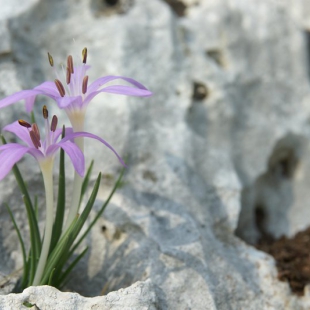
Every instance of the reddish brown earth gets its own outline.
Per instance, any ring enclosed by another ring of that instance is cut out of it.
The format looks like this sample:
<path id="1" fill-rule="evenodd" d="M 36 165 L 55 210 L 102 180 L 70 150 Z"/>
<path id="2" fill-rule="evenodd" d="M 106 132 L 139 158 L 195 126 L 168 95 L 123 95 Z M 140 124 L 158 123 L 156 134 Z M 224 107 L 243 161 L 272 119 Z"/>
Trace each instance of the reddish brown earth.
<path id="1" fill-rule="evenodd" d="M 292 238 L 282 237 L 276 240 L 268 234 L 264 233 L 263 236 L 256 246 L 259 249 L 273 256 L 276 262 L 279 280 L 288 282 L 291 288 L 292 292 L 300 296 L 304 295 L 304 287 L 310 283 L 310 227 L 305 230 L 298 233 Z"/>

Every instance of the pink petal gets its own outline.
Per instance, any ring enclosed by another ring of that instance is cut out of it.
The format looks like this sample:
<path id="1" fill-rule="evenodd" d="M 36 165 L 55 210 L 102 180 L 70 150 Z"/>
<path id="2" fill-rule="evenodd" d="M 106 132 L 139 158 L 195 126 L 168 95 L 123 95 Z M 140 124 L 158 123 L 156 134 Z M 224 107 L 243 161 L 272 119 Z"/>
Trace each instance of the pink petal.
<path id="1" fill-rule="evenodd" d="M 37 95 L 45 95 L 54 99 L 60 96 L 58 92 L 57 94 L 57 90 L 55 84 L 53 87 L 53 82 L 48 81 L 43 83 L 31 90 L 24 90 L 11 95 L 1 100 L 0 101 L 0 108 L 2 108 L 17 102 L 24 99 L 26 100 L 26 105 L 27 111 L 31 110 L 33 107 L 34 100 Z"/>
<path id="2" fill-rule="evenodd" d="M 64 150 L 71 160 L 72 163 L 75 169 L 80 176 L 83 177 L 85 172 L 85 160 L 84 156 L 82 152 L 76 144 L 70 141 L 64 141 L 64 139 L 58 143 L 50 146 L 47 150 L 47 156 L 53 156 L 53 155 L 57 150 L 60 147 Z"/>
<path id="3" fill-rule="evenodd" d="M 73 106 L 82 107 L 82 97 L 80 96 L 67 96 L 63 97 L 59 97 L 57 100 L 57 101 L 59 108 L 64 109 L 70 108 L 71 104 Z"/>
<path id="4" fill-rule="evenodd" d="M 84 105 L 88 104 L 96 95 L 102 92 L 117 94 L 130 96 L 147 97 L 153 95 L 150 91 L 142 89 L 140 89 L 128 86 L 119 85 L 115 85 L 113 86 L 109 86 L 98 91 L 93 92 L 88 95 L 84 101 Z"/>
<path id="5" fill-rule="evenodd" d="M 86 137 L 98 140 L 99 141 L 109 148 L 117 157 L 121 163 L 122 165 L 126 167 L 125 163 L 112 146 L 107 143 L 107 142 L 96 135 L 86 132 L 77 132 L 70 134 L 66 135 L 64 139 L 60 140 L 62 141 L 60 142 L 70 140 L 77 137 Z"/>
<path id="6" fill-rule="evenodd" d="M 30 137 L 28 129 L 22 126 L 16 121 L 4 127 L 3 130 L 6 131 L 13 133 L 20 139 L 24 142 L 30 147 L 34 147 L 34 146 Z"/>
<path id="7" fill-rule="evenodd" d="M 11 144 L 7 144 L 0 147 L 0 152 L 1 150 L 0 157 L 0 180 L 2 180 L 10 171 L 14 165 L 16 163 L 29 151 L 29 147 L 24 146 L 17 144 L 13 143 Z"/>
<path id="8" fill-rule="evenodd" d="M 91 93 L 98 90 L 98 88 L 107 83 L 114 80 L 119 79 L 123 80 L 137 87 L 137 88 L 147 90 L 142 84 L 131 78 L 120 76 L 107 76 L 99 78 L 89 85 L 88 89 L 88 93 Z"/>

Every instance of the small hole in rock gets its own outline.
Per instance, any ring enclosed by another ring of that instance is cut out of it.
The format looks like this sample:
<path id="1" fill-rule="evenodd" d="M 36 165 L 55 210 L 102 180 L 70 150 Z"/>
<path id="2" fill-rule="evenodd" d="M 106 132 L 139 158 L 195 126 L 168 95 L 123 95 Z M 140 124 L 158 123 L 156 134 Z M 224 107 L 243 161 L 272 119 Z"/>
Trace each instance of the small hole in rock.
<path id="1" fill-rule="evenodd" d="M 193 90 L 192 99 L 200 101 L 206 98 L 209 94 L 208 87 L 207 89 L 206 85 L 200 82 L 194 82 L 193 85 Z"/>
<path id="2" fill-rule="evenodd" d="M 113 6 L 118 4 L 119 0 L 104 0 L 103 2 L 109 6 Z"/>
<path id="3" fill-rule="evenodd" d="M 276 176 L 289 179 L 293 178 L 295 172 L 298 165 L 298 160 L 293 149 L 288 147 L 282 147 L 280 146 L 273 155 L 270 159 L 269 164 L 269 171 L 275 175 Z"/>
<path id="4" fill-rule="evenodd" d="M 107 228 L 104 224 L 101 228 L 102 232 L 104 232 L 108 229 Z"/>
<path id="5" fill-rule="evenodd" d="M 302 184 L 307 178 L 307 172 L 309 175 L 309 164 L 306 159 L 310 150 L 308 141 L 304 137 L 290 133 L 276 143 L 268 160 L 267 168 L 265 172 L 258 176 L 254 183 L 244 188 L 242 194 L 242 208 L 240 213 L 238 227 L 235 234 L 259 249 L 273 256 L 278 270 L 278 278 L 279 280 L 288 282 L 292 292 L 300 296 L 304 295 L 304 289 L 306 285 L 310 284 L 310 262 L 309 258 L 310 238 L 310 228 L 303 229 L 310 225 L 307 216 L 299 216 L 300 211 L 306 214 L 302 207 L 307 200 L 307 186 Z M 303 175 L 303 182 L 300 181 L 299 175 Z M 294 217 L 294 212 L 298 212 L 298 217 Z M 297 168 L 301 171 L 297 175 Z"/>
<path id="6" fill-rule="evenodd" d="M 185 16 L 187 6 L 181 1 L 179 0 L 164 0 L 172 9 L 176 14 L 177 16 L 181 17 Z"/>
<path id="7" fill-rule="evenodd" d="M 223 54 L 221 50 L 217 49 L 211 49 L 206 51 L 207 56 L 213 59 L 219 66 L 224 67 L 225 64 Z"/>

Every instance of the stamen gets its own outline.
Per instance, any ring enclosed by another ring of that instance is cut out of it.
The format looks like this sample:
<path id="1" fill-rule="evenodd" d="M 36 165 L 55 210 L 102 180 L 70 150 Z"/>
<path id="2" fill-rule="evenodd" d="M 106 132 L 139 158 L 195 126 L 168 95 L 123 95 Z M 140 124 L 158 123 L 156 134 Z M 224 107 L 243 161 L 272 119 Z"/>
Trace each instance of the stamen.
<path id="1" fill-rule="evenodd" d="M 43 112 L 42 110 L 43 114 L 44 119 L 48 119 L 48 111 L 46 105 L 43 106 Z"/>
<path id="2" fill-rule="evenodd" d="M 51 128 L 50 126 L 52 132 L 56 132 L 55 131 L 57 127 L 58 119 L 56 115 L 54 115 L 52 119 L 51 126 Z"/>
<path id="3" fill-rule="evenodd" d="M 30 136 L 35 148 L 39 149 L 37 148 L 41 147 L 41 145 L 40 141 L 36 135 L 34 131 L 30 131 Z"/>
<path id="4" fill-rule="evenodd" d="M 71 74 L 72 74 L 74 73 L 73 60 L 72 56 L 70 54 L 67 59 L 67 66 L 70 70 Z"/>
<path id="5" fill-rule="evenodd" d="M 31 124 L 30 124 L 27 122 L 21 119 L 17 121 L 19 122 L 18 123 L 22 126 L 27 128 L 31 128 Z"/>
<path id="6" fill-rule="evenodd" d="M 61 97 L 64 97 L 65 95 L 65 90 L 63 84 L 59 81 L 61 80 L 55 79 L 55 81 L 54 81 L 57 88 Z"/>
<path id="7" fill-rule="evenodd" d="M 82 61 L 85 65 L 86 64 L 87 58 L 87 48 L 85 47 L 82 51 Z"/>
<path id="8" fill-rule="evenodd" d="M 86 76 L 83 78 L 82 87 L 82 92 L 84 95 L 87 91 L 88 81 L 88 76 Z"/>
<path id="9" fill-rule="evenodd" d="M 66 76 L 66 81 L 67 85 L 70 84 L 71 78 L 71 71 L 69 67 L 67 67 Z"/>
<path id="10" fill-rule="evenodd" d="M 32 130 L 36 136 L 36 137 L 38 140 L 39 142 L 40 140 L 40 133 L 38 127 L 36 123 L 35 123 L 33 124 L 32 125 Z"/>
<path id="11" fill-rule="evenodd" d="M 51 66 L 52 68 L 54 65 L 54 63 L 53 58 L 50 54 L 49 52 L 48 55 L 48 59 Z"/>

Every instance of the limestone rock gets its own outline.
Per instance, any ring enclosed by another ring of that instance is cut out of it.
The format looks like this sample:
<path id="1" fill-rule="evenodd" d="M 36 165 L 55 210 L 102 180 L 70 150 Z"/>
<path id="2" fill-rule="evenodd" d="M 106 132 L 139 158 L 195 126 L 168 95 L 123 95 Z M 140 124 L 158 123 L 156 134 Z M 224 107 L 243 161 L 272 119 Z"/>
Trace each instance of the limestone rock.
<path id="1" fill-rule="evenodd" d="M 24 1 L 24 10 L 5 15 L 0 21 L 0 38 L 3 34 L 8 38 L 5 49 L 11 51 L 0 57 L 0 95 L 4 96 L 21 89 L 33 87 L 45 80 L 55 78 L 45 57 L 48 50 L 57 64 L 62 63 L 68 53 L 77 54 L 87 45 L 89 51 L 90 81 L 107 74 L 131 76 L 144 84 L 155 94 L 152 98 L 130 98 L 106 94 L 96 97 L 87 110 L 86 129 L 103 137 L 123 155 L 128 155 L 128 168 L 123 185 L 86 241 L 90 251 L 73 273 L 67 288 L 88 297 L 110 292 L 107 296 L 85 299 L 74 293 L 61 293 L 51 288 L 29 288 L 19 295 L 9 295 L 0 298 L 2 302 L 20 302 L 28 298 L 45 309 L 53 309 L 48 300 L 38 300 L 46 290 L 70 303 L 71 308 L 93 305 L 100 299 L 106 305 L 119 298 L 125 303 L 114 305 L 134 309 L 308 309 L 310 305 L 309 287 L 301 299 L 291 294 L 287 283 L 278 282 L 274 259 L 244 242 L 255 243 L 260 236 L 255 215 L 258 209 L 266 214 L 265 229 L 276 236 L 283 234 L 291 235 L 310 224 L 308 181 L 310 177 L 309 121 L 310 111 L 309 84 L 309 35 L 305 13 L 309 8 L 309 1 L 244 0 L 182 1 L 186 6 L 185 15 L 179 18 L 165 0 L 150 0 L 120 1 L 114 8 L 97 0 L 39 1 Z M 86 143 L 87 160 L 95 159 L 95 171 L 103 170 L 103 183 L 93 215 L 100 207 L 119 172 L 119 165 L 113 155 L 94 142 Z M 18 254 L 18 240 L 2 205 L 0 211 L 0 233 L 1 273 L 9 274 L 20 267 L 21 260 Z M 22 205 L 13 177 L 9 176 L 5 182 L 0 183 L 1 200 L 9 202 L 25 235 L 27 231 Z M 21 164 L 31 190 L 39 195 L 41 208 L 40 215 L 44 219 L 44 203 L 39 173 L 31 158 L 25 158 Z M 1 110 L 0 116 L 1 126 L 20 117 L 23 112 L 23 103 Z M 40 111 L 43 103 L 49 106 L 51 113 L 57 113 L 61 123 L 66 121 L 65 115 L 58 110 L 55 104 L 45 98 L 39 98 L 35 110 Z M 2 32 L 1 22 L 9 27 Z M 132 291 L 133 299 L 124 297 Z"/>
<path id="2" fill-rule="evenodd" d="M 0 296 L 0 310 L 9 310 L 26 309 L 30 307 L 33 309 L 46 309 L 69 310 L 73 309 L 77 310 L 81 309 L 96 309 L 100 310 L 111 309 L 119 310 L 124 309 L 146 309 L 153 310 L 157 309 L 156 304 L 157 303 L 155 291 L 150 281 L 143 282 L 139 281 L 128 288 L 106 294 L 108 295 L 92 298 L 85 298 L 76 293 L 70 293 L 62 292 L 52 287 L 48 286 L 30 287 L 26 289 L 20 294 L 11 294 L 4 296 Z"/>

